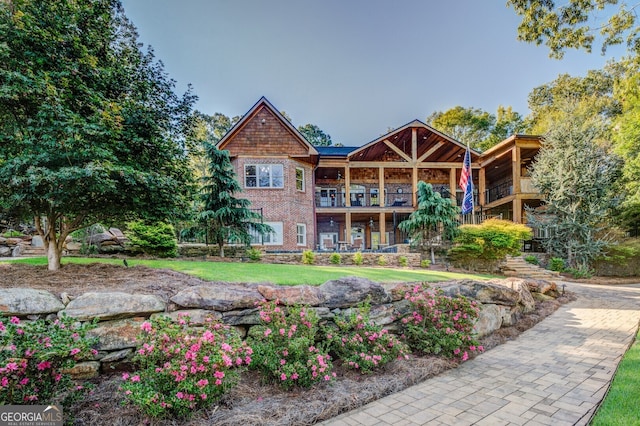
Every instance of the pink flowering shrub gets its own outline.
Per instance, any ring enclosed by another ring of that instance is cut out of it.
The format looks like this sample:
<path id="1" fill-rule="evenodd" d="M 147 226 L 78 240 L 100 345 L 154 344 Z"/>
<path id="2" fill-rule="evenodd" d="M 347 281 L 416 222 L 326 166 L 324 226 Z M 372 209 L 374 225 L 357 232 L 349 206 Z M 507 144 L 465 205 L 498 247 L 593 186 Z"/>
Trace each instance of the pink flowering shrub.
<path id="1" fill-rule="evenodd" d="M 75 366 L 77 360 L 90 358 L 98 353 L 93 348 L 97 343 L 97 339 L 86 337 L 86 331 L 95 327 L 94 323 L 81 324 L 66 316 L 52 321 L 45 320 L 23 321 L 14 316 L 8 320 L 0 315 L 0 405 L 11 404 L 41 404 L 60 403 L 66 406 L 82 397 L 87 388 L 74 385 L 67 370 Z"/>
<path id="2" fill-rule="evenodd" d="M 303 306 L 285 307 L 275 301 L 269 302 L 263 301 L 258 303 L 261 323 L 260 327 L 253 327 L 257 330 L 250 338 L 250 344 L 254 350 L 254 361 L 251 367 L 261 371 L 266 378 L 288 389 L 296 386 L 309 387 L 318 382 L 329 382 L 335 378 L 331 358 L 323 346 L 316 342 L 318 331 L 318 317 L 315 311 Z"/>
<path id="3" fill-rule="evenodd" d="M 331 349 L 338 357 L 344 361 L 344 365 L 350 368 L 356 369 L 364 373 L 370 372 L 397 358 L 405 358 L 410 351 L 408 347 L 395 336 L 380 326 L 373 323 L 369 318 L 370 306 L 366 303 L 353 310 L 347 315 L 337 316 L 334 320 L 336 328 L 328 327 L 324 329 L 327 339 L 330 343 Z"/>
<path id="4" fill-rule="evenodd" d="M 446 296 L 441 289 L 432 289 L 427 284 L 417 285 L 410 291 L 405 294 L 405 299 L 410 303 L 410 312 L 401 319 L 404 329 L 403 337 L 412 349 L 418 350 L 428 354 L 434 354 L 466 361 L 472 353 L 483 352 L 483 347 L 479 345 L 473 334 L 473 327 L 479 315 L 479 309 L 476 301 L 471 301 L 462 295 L 454 297 Z"/>
<path id="5" fill-rule="evenodd" d="M 139 367 L 138 371 L 132 374 L 125 373 L 122 377 L 124 381 L 120 388 L 123 392 L 127 401 L 137 406 L 146 414 L 152 417 L 189 417 L 196 409 L 212 404 L 230 388 L 237 383 L 239 371 L 251 363 L 252 349 L 244 343 L 236 331 L 208 317 L 204 326 L 194 327 L 188 316 L 183 316 L 176 323 L 165 316 L 142 324 L 136 353 L 134 360 Z"/>

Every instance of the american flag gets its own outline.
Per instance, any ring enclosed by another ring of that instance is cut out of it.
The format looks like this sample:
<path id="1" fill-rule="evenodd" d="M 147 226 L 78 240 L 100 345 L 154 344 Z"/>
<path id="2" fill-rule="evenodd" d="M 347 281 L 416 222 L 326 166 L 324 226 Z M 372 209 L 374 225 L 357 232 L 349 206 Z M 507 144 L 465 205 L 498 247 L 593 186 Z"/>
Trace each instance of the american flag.
<path id="1" fill-rule="evenodd" d="M 471 159 L 470 150 L 468 145 L 465 155 L 459 183 L 460 188 L 464 191 L 464 196 L 462 205 L 461 209 L 462 214 L 465 214 L 473 212 L 473 184 L 472 180 Z"/>

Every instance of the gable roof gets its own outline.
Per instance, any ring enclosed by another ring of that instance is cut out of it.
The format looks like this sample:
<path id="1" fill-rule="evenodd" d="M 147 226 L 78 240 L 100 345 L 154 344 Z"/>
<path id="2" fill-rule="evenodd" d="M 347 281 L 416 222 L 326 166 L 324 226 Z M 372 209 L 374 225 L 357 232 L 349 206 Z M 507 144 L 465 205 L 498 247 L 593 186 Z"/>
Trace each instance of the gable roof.
<path id="1" fill-rule="evenodd" d="M 403 152 L 407 157 L 412 157 L 412 128 L 417 130 L 417 158 L 421 158 L 421 161 L 458 162 L 467 148 L 464 144 L 435 129 L 421 121 L 416 119 L 352 151 L 348 156 L 350 160 L 370 160 L 380 157 L 390 150 Z M 481 153 L 471 149 L 472 162 L 477 161 Z M 396 155 L 402 158 L 401 154 Z"/>
<path id="2" fill-rule="evenodd" d="M 270 111 L 274 116 L 308 152 L 309 157 L 313 157 L 316 163 L 319 153 L 314 146 L 309 143 L 306 139 L 289 120 L 287 120 L 263 95 L 223 137 L 216 145 L 220 149 L 224 149 L 224 147 L 239 131 L 245 127 L 248 122 L 252 120 L 257 113 L 264 108 Z"/>

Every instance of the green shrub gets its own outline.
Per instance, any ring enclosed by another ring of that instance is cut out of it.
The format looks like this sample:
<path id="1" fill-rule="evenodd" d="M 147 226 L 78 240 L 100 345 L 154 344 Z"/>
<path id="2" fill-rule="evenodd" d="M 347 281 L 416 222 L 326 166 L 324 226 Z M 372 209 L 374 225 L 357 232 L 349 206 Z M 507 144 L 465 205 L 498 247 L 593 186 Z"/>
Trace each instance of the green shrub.
<path id="1" fill-rule="evenodd" d="M 330 256 L 329 260 L 331 264 L 337 265 L 341 264 L 342 260 L 342 258 L 340 254 L 338 253 L 332 253 Z"/>
<path id="2" fill-rule="evenodd" d="M 153 417 L 189 417 L 196 409 L 210 405 L 218 399 L 237 382 L 240 368 L 251 363 L 252 349 L 244 343 L 237 332 L 228 326 L 207 318 L 204 325 L 191 324 L 188 316 L 179 317 L 178 322 L 163 316 L 142 324 L 140 334 L 137 340 L 139 344 L 134 360 L 140 369 L 132 374 L 125 373 L 122 377 L 124 381 L 121 387 L 127 401 L 137 406 L 147 415 Z"/>
<path id="3" fill-rule="evenodd" d="M 516 224 L 506 220 L 490 219 L 478 225 L 464 225 L 459 228 L 459 234 L 455 241 L 455 246 L 449 250 L 448 255 L 453 264 L 471 269 L 481 264 L 491 270 L 495 270 L 500 261 L 504 260 L 507 255 L 519 255 L 521 246 L 521 241 L 530 239 L 532 235 L 531 229 L 521 224 Z"/>
<path id="4" fill-rule="evenodd" d="M 82 386 L 75 386 L 68 371 L 76 365 L 76 361 L 93 357 L 98 352 L 93 348 L 97 343 L 97 338 L 90 338 L 86 336 L 87 331 L 95 327 L 95 323 L 81 324 L 67 316 L 51 321 L 40 319 L 33 321 L 22 321 L 15 316 L 10 319 L 0 316 L 0 405 L 16 404 L 21 405 L 26 404 L 61 403 L 66 406 L 80 397 Z"/>
<path id="5" fill-rule="evenodd" d="M 539 259 L 534 255 L 527 255 L 524 259 L 527 263 L 535 265 L 539 265 Z"/>
<path id="6" fill-rule="evenodd" d="M 408 258 L 405 256 L 399 256 L 398 259 L 398 264 L 403 267 L 407 267 L 408 265 Z"/>
<path id="7" fill-rule="evenodd" d="M 136 221 L 127 223 L 127 234 L 132 246 L 138 248 L 144 253 L 154 256 L 163 257 L 176 257 L 178 253 L 178 247 L 173 225 L 162 222 L 157 222 L 153 224 L 146 224 L 141 221 Z"/>
<path id="8" fill-rule="evenodd" d="M 256 248 L 252 248 L 248 250 L 247 249 L 246 253 L 250 260 L 254 262 L 258 262 L 260 261 L 262 257 L 262 251 Z"/>
<path id="9" fill-rule="evenodd" d="M 570 273 L 573 277 L 578 279 L 583 278 L 591 278 L 593 275 L 593 270 L 586 266 L 584 267 L 572 268 L 566 269 L 566 272 Z"/>
<path id="10" fill-rule="evenodd" d="M 373 323 L 369 318 L 370 307 L 368 303 L 364 303 L 357 308 L 351 309 L 348 314 L 338 315 L 334 320 L 337 329 L 326 327 L 324 331 L 333 352 L 343 361 L 345 366 L 366 373 L 370 372 L 400 357 L 406 357 L 410 349 L 396 337 L 381 326 Z"/>
<path id="11" fill-rule="evenodd" d="M 25 236 L 21 232 L 13 230 L 8 230 L 1 235 L 6 238 L 11 238 Z"/>
<path id="12" fill-rule="evenodd" d="M 315 254 L 313 251 L 309 250 L 305 250 L 302 254 L 302 258 L 301 260 L 303 264 L 313 265 L 315 262 Z"/>
<path id="13" fill-rule="evenodd" d="M 405 294 L 405 298 L 410 304 L 409 313 L 402 318 L 404 337 L 411 348 L 429 354 L 441 355 L 466 361 L 471 353 L 484 351 L 483 347 L 479 345 L 473 334 L 473 327 L 479 315 L 479 309 L 476 301 L 471 301 L 463 296 L 450 297 L 445 295 L 441 289 L 432 289 L 426 284 L 417 285 L 410 291 Z"/>
<path id="14" fill-rule="evenodd" d="M 565 268 L 565 262 L 562 258 L 554 257 L 550 259 L 549 264 L 549 268 L 550 270 L 559 272 L 563 272 Z"/>
<path id="15" fill-rule="evenodd" d="M 385 255 L 380 255 L 377 260 L 377 264 L 380 266 L 386 266 L 388 263 L 388 261 Z"/>
<path id="16" fill-rule="evenodd" d="M 315 311 L 303 306 L 298 306 L 285 308 L 276 301 L 264 301 L 259 304 L 260 326 L 250 328 L 252 333 L 248 340 L 254 352 L 251 368 L 259 370 L 270 381 L 278 384 L 286 389 L 297 386 L 309 387 L 318 382 L 333 381 L 336 376 L 332 371 L 333 365 L 327 349 L 316 343 L 319 319 Z"/>
<path id="17" fill-rule="evenodd" d="M 361 252 L 359 251 L 355 252 L 352 259 L 354 265 L 362 265 L 363 263 L 363 256 Z"/>
<path id="18" fill-rule="evenodd" d="M 426 268 L 425 269 L 430 267 L 431 261 L 428 259 L 423 259 L 424 260 L 421 260 L 420 265 L 422 268 Z"/>

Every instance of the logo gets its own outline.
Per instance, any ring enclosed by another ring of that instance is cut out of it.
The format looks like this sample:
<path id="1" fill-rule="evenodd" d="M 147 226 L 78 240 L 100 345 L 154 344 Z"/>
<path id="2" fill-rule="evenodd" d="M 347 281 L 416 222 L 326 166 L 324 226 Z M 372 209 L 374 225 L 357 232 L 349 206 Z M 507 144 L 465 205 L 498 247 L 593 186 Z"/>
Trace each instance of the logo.
<path id="1" fill-rule="evenodd" d="M 53 405 L 5 405 L 0 407 L 0 426 L 63 426 L 63 414 L 61 406 Z"/>

